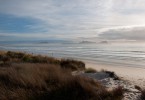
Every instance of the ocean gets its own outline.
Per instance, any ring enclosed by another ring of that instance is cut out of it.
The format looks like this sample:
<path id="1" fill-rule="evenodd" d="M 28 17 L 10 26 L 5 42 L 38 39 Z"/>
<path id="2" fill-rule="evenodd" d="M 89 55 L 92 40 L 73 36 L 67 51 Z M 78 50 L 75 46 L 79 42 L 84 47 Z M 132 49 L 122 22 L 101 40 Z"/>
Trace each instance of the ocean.
<path id="1" fill-rule="evenodd" d="M 105 64 L 107 64 L 117 66 L 137 67 L 141 68 L 145 68 L 145 43 L 98 43 L 80 42 L 82 43 L 77 42 L 65 41 L 60 41 L 52 40 L 50 41 L 24 41 L 6 42 L 0 42 L 0 50 L 7 50 L 18 51 L 22 51 L 30 53 L 39 54 L 55 57 L 63 58 L 76 59 L 86 61 L 90 61 L 94 63 Z"/>

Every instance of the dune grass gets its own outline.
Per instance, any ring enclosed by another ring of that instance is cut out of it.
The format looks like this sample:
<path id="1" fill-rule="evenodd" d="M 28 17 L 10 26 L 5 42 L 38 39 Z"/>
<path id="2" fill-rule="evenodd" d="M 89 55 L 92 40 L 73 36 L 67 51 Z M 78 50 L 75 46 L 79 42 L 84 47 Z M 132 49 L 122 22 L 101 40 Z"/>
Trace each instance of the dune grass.
<path id="1" fill-rule="evenodd" d="M 70 59 L 60 59 L 60 60 L 55 58 L 46 56 L 38 55 L 34 55 L 21 52 L 17 52 L 9 51 L 8 52 L 4 52 L 0 54 L 0 64 L 1 66 L 5 65 L 3 66 L 13 63 L 38 63 L 53 64 L 58 65 L 65 69 L 78 70 L 84 70 L 85 68 L 85 64 L 84 62 Z"/>
<path id="2" fill-rule="evenodd" d="M 63 68 L 69 68 L 73 70 L 84 70 L 85 68 L 85 63 L 81 61 L 74 60 L 68 59 L 62 59 L 60 63 L 60 64 L 62 67 Z"/>
<path id="3" fill-rule="evenodd" d="M 14 64 L 13 63 L 11 67 L 1 67 L 0 70 L 0 90 L 1 88 L 0 95 L 0 99 L 3 100 L 53 100 L 101 100 L 119 100 L 122 96 L 122 92 L 123 91 L 119 90 L 107 91 L 100 83 L 88 78 L 76 76 L 72 76 L 70 70 L 64 69 L 63 69 L 59 66 L 54 65 L 42 64 L 32 64 L 28 63 L 26 64 L 22 63 L 24 64 Z"/>
<path id="4" fill-rule="evenodd" d="M 106 90 L 106 88 L 100 84 L 100 83 L 89 78 L 88 78 L 81 76 L 73 76 L 71 73 L 74 66 L 75 66 L 76 70 L 84 69 L 85 67 L 84 63 L 80 61 L 70 60 L 59 60 L 54 58 L 50 59 L 49 57 L 37 56 L 38 55 L 22 54 L 20 53 L 15 55 L 11 52 L 7 53 L 4 53 L 0 59 L 3 63 L 0 67 L 0 100 L 121 100 L 123 96 L 123 91 L 120 87 L 111 91 Z M 27 55 L 29 55 L 31 59 L 30 61 L 24 61 L 23 58 Z M 5 55 L 10 58 L 6 62 L 2 61 L 4 60 L 3 56 L 5 56 Z M 40 58 L 36 60 L 31 60 L 34 59 L 33 57 L 37 57 Z M 4 66 L 5 63 L 10 63 L 10 65 L 6 65 Z M 46 58 L 46 61 L 42 60 L 42 59 Z"/>

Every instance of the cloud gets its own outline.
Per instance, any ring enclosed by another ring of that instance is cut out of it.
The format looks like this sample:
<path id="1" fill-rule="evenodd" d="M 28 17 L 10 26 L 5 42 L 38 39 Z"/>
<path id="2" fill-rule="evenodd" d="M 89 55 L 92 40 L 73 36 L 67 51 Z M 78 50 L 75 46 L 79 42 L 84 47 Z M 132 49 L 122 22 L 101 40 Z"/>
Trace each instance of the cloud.
<path id="1" fill-rule="evenodd" d="M 114 3 L 113 8 L 114 11 L 122 14 L 129 15 L 136 14 L 134 15 L 139 14 L 144 14 L 145 9 L 144 5 L 145 1 L 143 0 L 116 0 L 118 1 L 114 0 L 113 1 L 113 5 Z"/>
<path id="2" fill-rule="evenodd" d="M 136 26 L 132 27 L 134 26 L 130 27 L 124 27 L 116 28 L 112 29 L 114 28 L 110 29 L 106 29 L 105 31 L 98 35 L 100 36 L 97 38 L 105 39 L 114 40 L 118 40 L 122 39 L 127 40 L 136 40 L 140 41 L 141 40 L 142 41 L 143 40 L 144 42 L 145 38 L 145 26 L 141 26 L 143 27 L 139 26 L 138 27 Z"/>
<path id="3" fill-rule="evenodd" d="M 101 22 L 101 17 L 96 18 L 96 15 L 99 16 L 101 15 L 102 7 L 102 2 L 99 1 L 101 0 L 89 0 L 91 1 L 83 0 L 75 0 L 73 1 L 61 0 L 61 2 L 58 0 L 46 0 L 42 1 L 38 0 L 24 0 L 26 1 L 15 0 L 11 1 L 7 0 L 4 0 L 0 2 L 0 12 L 19 17 L 26 17 L 33 18 L 39 20 L 40 20 L 44 23 L 39 23 L 42 25 L 40 27 L 45 30 L 48 32 L 46 33 L 55 34 L 51 32 L 57 32 L 58 34 L 62 33 L 71 34 L 72 32 L 70 31 L 74 30 L 76 34 L 81 33 L 83 34 L 86 30 L 90 30 L 90 32 L 94 30 L 99 27 L 100 27 L 99 22 L 96 22 L 100 19 Z M 31 24 L 31 27 L 36 28 L 39 26 L 37 26 L 33 25 L 33 27 Z M 99 9 L 101 10 L 96 10 Z"/>
<path id="4" fill-rule="evenodd" d="M 56 35 L 58 36 L 71 37 L 81 36 L 79 37 L 88 36 L 98 36 L 96 35 L 100 33 L 99 32 L 97 32 L 105 28 L 110 28 L 118 26 L 122 26 L 143 25 L 145 21 L 145 6 L 144 8 L 145 1 L 143 0 L 0 0 L 0 13 L 2 14 L 6 14 L 10 16 L 14 16 L 17 18 L 23 19 L 28 18 L 32 20 L 32 19 L 39 23 L 34 24 L 30 24 L 24 25 L 22 26 L 26 26 L 22 29 L 27 29 L 27 33 L 28 33 L 32 36 L 39 35 L 35 33 L 45 34 L 47 36 L 51 35 L 55 37 Z M 21 32 L 17 30 L 21 28 L 15 28 L 12 27 L 15 31 L 16 34 L 22 33 Z M 8 31 L 4 31 L 4 29 L 7 30 L 7 28 L 3 28 L 1 32 L 2 33 L 9 34 Z M 10 23 L 14 26 L 16 22 L 15 22 Z M 21 34 L 21 36 L 27 35 L 29 34 Z M 39 39 L 40 38 L 44 36 L 45 35 L 40 35 Z M 133 31 L 134 35 L 137 33 Z M 0 22 L 1 26 L 3 26 L 2 22 L 1 24 Z M 120 34 L 119 31 L 117 36 Z M 5 19 L 0 19 L 3 20 Z M 72 36 L 75 35 L 77 36 Z M 14 35 L 14 31 L 13 34 Z"/>

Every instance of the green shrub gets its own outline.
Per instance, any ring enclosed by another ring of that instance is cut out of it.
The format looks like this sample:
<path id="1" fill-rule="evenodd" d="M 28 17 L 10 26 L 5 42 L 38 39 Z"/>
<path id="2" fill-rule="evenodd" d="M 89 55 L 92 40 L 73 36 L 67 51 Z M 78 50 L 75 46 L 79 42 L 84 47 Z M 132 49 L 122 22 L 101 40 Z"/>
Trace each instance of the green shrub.
<path id="1" fill-rule="evenodd" d="M 91 68 L 87 68 L 86 70 L 85 68 L 85 73 L 96 73 L 97 71 L 95 69 Z"/>
<path id="2" fill-rule="evenodd" d="M 29 55 L 25 55 L 22 59 L 23 62 L 32 62 L 33 60 L 31 56 Z"/>

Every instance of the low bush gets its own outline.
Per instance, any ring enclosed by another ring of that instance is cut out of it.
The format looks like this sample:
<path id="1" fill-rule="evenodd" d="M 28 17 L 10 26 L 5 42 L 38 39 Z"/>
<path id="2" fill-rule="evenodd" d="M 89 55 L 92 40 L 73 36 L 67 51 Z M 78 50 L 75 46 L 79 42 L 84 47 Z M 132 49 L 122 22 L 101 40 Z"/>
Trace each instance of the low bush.
<path id="1" fill-rule="evenodd" d="M 33 62 L 33 60 L 31 56 L 32 55 L 25 55 L 22 59 L 23 62 Z"/>
<path id="2" fill-rule="evenodd" d="M 62 59 L 60 63 L 61 67 L 64 68 L 68 68 L 72 70 L 84 70 L 85 68 L 85 63 L 81 61 L 74 60 L 66 59 Z"/>
<path id="3" fill-rule="evenodd" d="M 87 68 L 86 70 L 85 68 L 85 73 L 96 73 L 97 71 L 95 69 L 91 68 Z"/>
<path id="4" fill-rule="evenodd" d="M 19 52 L 8 51 L 6 54 L 8 56 L 12 58 L 16 58 L 20 59 L 24 57 L 25 53 Z"/>

